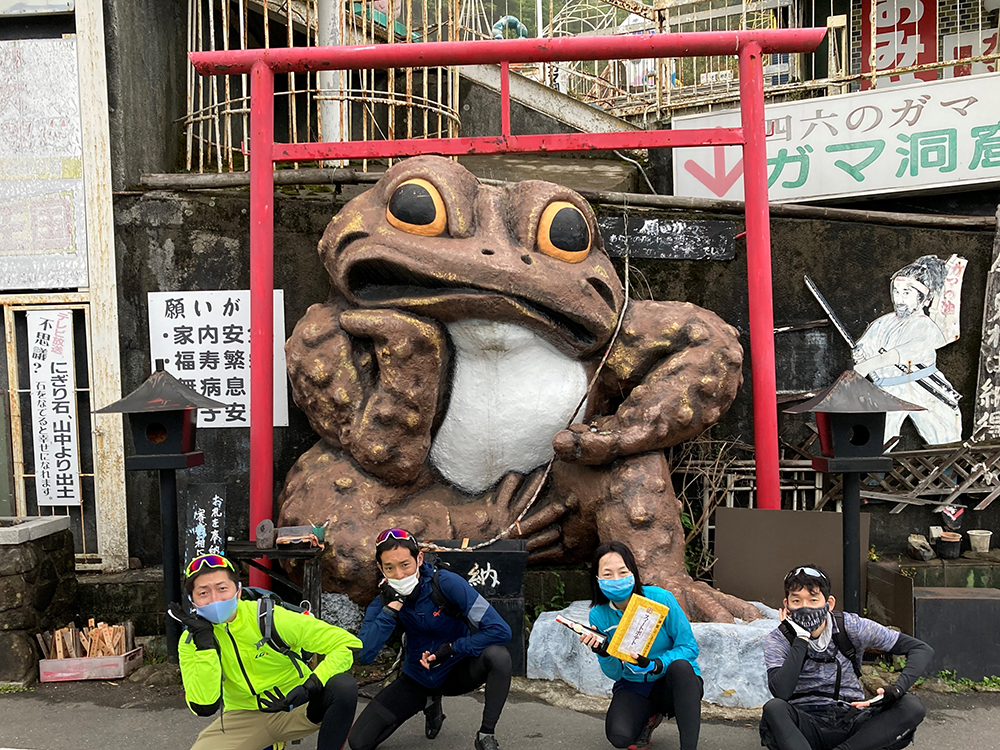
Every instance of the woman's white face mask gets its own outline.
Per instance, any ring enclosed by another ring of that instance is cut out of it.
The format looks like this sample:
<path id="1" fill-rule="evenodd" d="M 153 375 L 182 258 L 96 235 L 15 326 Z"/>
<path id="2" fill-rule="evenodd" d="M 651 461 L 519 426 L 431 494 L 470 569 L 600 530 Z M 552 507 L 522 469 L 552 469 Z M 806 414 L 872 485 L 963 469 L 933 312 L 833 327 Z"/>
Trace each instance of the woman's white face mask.
<path id="1" fill-rule="evenodd" d="M 420 574 L 419 570 L 412 575 L 399 579 L 388 578 L 387 581 L 390 586 L 401 595 L 408 596 L 416 588 L 419 583 Z"/>

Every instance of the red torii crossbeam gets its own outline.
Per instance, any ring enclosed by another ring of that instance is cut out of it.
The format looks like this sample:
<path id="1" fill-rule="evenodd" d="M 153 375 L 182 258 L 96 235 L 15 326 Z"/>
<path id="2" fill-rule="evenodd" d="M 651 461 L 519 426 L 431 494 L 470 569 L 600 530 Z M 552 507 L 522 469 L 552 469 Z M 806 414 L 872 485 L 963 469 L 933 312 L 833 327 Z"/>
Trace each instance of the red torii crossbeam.
<path id="1" fill-rule="evenodd" d="M 744 183 L 757 506 L 761 508 L 780 509 L 777 415 L 762 54 L 814 52 L 827 32 L 825 28 L 767 30 L 451 42 L 297 48 L 257 49 L 189 53 L 195 68 L 202 75 L 251 74 L 250 195 L 251 390 L 250 465 L 250 535 L 262 519 L 271 517 L 273 509 L 273 172 L 275 162 L 393 158 L 425 154 L 447 155 L 558 152 L 719 145 L 742 145 Z M 509 64 L 570 61 L 732 55 L 738 56 L 742 127 L 734 128 L 530 135 L 515 135 L 510 132 Z M 500 136 L 291 144 L 274 142 L 274 75 L 280 73 L 328 70 L 386 69 L 459 66 L 477 64 L 500 64 L 502 121 Z"/>

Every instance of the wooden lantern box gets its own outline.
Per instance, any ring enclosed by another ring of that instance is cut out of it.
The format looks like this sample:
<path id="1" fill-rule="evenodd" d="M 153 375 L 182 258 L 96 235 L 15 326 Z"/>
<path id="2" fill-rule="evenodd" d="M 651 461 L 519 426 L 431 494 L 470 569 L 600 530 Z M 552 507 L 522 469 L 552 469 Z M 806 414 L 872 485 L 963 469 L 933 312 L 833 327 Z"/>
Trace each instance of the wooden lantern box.
<path id="1" fill-rule="evenodd" d="M 55 659 L 43 659 L 39 661 L 39 682 L 53 682 L 87 680 L 99 680 L 120 679 L 128 676 L 143 664 L 143 650 L 141 646 L 121 655 L 101 657 L 90 657 Z"/>

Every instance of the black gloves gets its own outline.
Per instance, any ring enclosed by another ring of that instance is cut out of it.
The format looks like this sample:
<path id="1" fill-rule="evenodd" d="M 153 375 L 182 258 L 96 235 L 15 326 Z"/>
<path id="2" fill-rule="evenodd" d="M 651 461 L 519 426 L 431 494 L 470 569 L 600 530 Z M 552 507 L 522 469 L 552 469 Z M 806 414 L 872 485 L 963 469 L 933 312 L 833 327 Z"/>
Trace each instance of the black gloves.
<path id="1" fill-rule="evenodd" d="M 178 603 L 169 603 L 166 614 L 182 624 L 189 632 L 196 649 L 203 650 L 216 649 L 216 642 L 212 623 L 199 615 L 188 612 Z"/>
<path id="2" fill-rule="evenodd" d="M 900 700 L 906 692 L 900 686 L 893 684 L 884 688 L 882 700 L 876 705 L 883 709 L 889 708 Z"/>
<path id="3" fill-rule="evenodd" d="M 663 666 L 662 662 L 658 657 L 651 660 L 647 657 L 642 655 L 637 655 L 636 660 L 636 665 L 642 670 L 650 674 L 660 674 L 663 670 Z"/>
<path id="4" fill-rule="evenodd" d="M 258 704 L 262 712 L 273 713 L 292 710 L 307 703 L 311 698 L 323 689 L 323 685 L 315 674 L 311 674 L 305 682 L 292 689 L 286 695 L 277 687 L 264 692 L 258 696 Z"/>
<path id="5" fill-rule="evenodd" d="M 437 666 L 455 654 L 455 649 L 451 643 L 445 643 L 438 647 L 438 648 L 434 653 L 435 659 L 431 666 Z"/>
<path id="6" fill-rule="evenodd" d="M 600 646 L 590 648 L 596 655 L 604 657 L 609 656 L 607 649 L 608 642 L 607 638 Z"/>
<path id="7" fill-rule="evenodd" d="M 387 607 L 390 602 L 397 601 L 403 603 L 407 597 L 394 589 L 388 582 L 387 578 L 381 584 L 379 588 L 383 607 Z"/>

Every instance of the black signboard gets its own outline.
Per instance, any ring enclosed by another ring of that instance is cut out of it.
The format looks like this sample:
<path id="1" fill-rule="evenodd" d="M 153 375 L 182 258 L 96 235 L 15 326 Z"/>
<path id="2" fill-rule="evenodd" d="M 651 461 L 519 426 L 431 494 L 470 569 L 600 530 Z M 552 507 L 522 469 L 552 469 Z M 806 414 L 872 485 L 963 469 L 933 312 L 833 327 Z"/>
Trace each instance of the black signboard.
<path id="1" fill-rule="evenodd" d="M 185 564 L 197 556 L 210 553 L 225 554 L 225 509 L 226 485 L 221 483 L 188 484 L 182 522 L 184 545 L 184 560 Z"/>
<path id="2" fill-rule="evenodd" d="M 685 260 L 731 260 L 735 258 L 735 246 L 736 224 L 732 222 L 671 219 L 639 215 L 609 215 L 598 216 L 598 223 L 606 250 L 611 257 L 622 257 L 627 253 L 632 258 Z"/>

